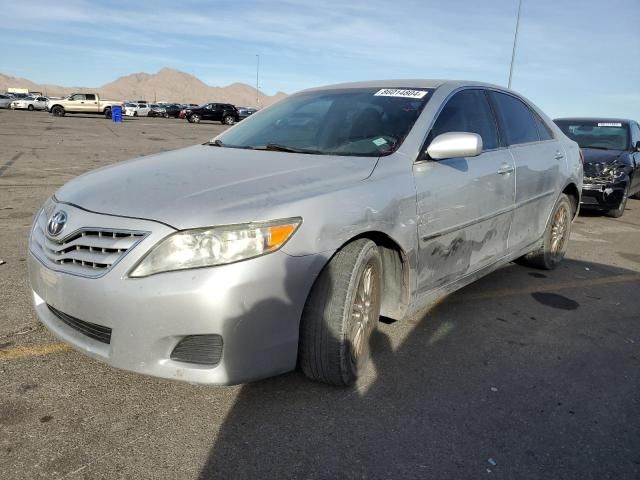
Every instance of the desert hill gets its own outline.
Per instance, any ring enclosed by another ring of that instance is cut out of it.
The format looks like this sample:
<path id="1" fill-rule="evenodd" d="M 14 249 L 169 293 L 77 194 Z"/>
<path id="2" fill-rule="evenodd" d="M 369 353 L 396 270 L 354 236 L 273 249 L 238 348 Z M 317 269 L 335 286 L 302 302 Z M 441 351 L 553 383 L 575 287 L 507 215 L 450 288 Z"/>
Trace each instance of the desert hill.
<path id="1" fill-rule="evenodd" d="M 241 106 L 256 106 L 256 89 L 248 84 L 236 83 L 222 87 L 209 86 L 193 75 L 173 69 L 164 68 L 155 74 L 137 73 L 121 77 L 100 87 L 68 87 L 45 84 L 37 84 L 27 79 L 17 78 L 0 73 L 0 93 L 10 87 L 27 88 L 31 91 L 40 91 L 49 96 L 62 96 L 78 92 L 96 91 L 105 99 L 126 101 L 131 100 L 144 99 L 151 102 L 156 101 L 163 101 L 185 103 L 225 102 Z M 258 91 L 257 96 L 259 107 L 265 107 L 285 97 L 285 93 L 279 92 L 272 96 L 266 95 Z"/>

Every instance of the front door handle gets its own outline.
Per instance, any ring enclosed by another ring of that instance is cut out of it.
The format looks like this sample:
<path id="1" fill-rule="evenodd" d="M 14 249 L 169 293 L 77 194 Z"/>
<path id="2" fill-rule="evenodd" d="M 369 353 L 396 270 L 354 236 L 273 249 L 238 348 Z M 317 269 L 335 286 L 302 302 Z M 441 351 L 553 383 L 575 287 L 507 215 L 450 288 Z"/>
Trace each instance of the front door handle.
<path id="1" fill-rule="evenodd" d="M 554 158 L 557 160 L 560 160 L 564 158 L 564 154 L 563 154 L 559 151 L 557 151 Z"/>
<path id="2" fill-rule="evenodd" d="M 515 167 L 508 165 L 504 164 L 506 165 L 501 166 L 497 171 L 498 174 L 503 175 L 509 174 L 513 172 Z"/>

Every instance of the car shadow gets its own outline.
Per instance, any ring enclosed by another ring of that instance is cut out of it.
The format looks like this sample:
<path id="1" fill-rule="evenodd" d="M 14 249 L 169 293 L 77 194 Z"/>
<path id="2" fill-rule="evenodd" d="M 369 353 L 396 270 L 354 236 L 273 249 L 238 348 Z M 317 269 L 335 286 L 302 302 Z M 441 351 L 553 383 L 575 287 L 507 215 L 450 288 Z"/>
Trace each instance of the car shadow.
<path id="1" fill-rule="evenodd" d="M 624 339 L 640 342 L 638 303 L 628 308 L 615 305 L 623 288 L 630 289 L 620 278 L 632 278 L 637 272 L 599 264 L 567 260 L 553 273 L 509 265 L 446 298 L 428 312 L 388 325 L 382 324 L 372 339 L 373 365 L 355 387 L 343 389 L 312 382 L 298 371 L 243 386 L 219 431 L 198 479 L 333 478 L 475 478 L 494 473 L 503 478 L 630 478 L 640 471 L 639 394 L 637 376 L 640 359 L 637 347 Z M 260 309 L 270 310 L 271 305 L 258 305 Z"/>

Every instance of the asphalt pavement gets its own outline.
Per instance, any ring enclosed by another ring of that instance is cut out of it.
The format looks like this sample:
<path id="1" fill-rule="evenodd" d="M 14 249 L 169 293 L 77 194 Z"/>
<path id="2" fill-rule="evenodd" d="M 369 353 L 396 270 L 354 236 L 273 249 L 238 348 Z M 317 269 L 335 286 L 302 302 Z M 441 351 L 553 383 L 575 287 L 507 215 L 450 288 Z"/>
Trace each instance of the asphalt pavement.
<path id="1" fill-rule="evenodd" d="M 36 210 L 64 182 L 89 170 L 138 156 L 204 142 L 225 128 L 217 123 L 190 124 L 179 120 L 136 118 L 117 125 L 100 117 L 78 116 L 54 118 L 46 113 L 0 110 L 0 473 L 2 479 L 345 479 L 640 479 L 640 200 L 630 200 L 623 218 L 614 219 L 592 214 L 582 215 L 575 221 L 567 258 L 555 272 L 540 271 L 511 264 L 444 299 L 429 311 L 392 324 L 381 324 L 374 341 L 373 367 L 354 389 L 338 389 L 309 381 L 297 372 L 246 385 L 232 387 L 198 386 L 151 378 L 116 370 L 69 349 L 38 323 L 31 307 L 25 264 L 28 231 Z"/>

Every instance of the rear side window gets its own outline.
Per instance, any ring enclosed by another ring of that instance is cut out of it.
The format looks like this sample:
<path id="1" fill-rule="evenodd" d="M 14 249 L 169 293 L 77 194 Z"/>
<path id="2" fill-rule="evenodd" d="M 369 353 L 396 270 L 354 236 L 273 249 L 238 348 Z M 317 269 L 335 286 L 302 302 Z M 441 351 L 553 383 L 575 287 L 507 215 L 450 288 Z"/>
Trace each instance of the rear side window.
<path id="1" fill-rule="evenodd" d="M 86 100 L 95 100 L 95 95 L 93 94 L 87 94 L 86 96 Z"/>
<path id="2" fill-rule="evenodd" d="M 532 111 L 532 114 L 535 122 L 538 129 L 539 138 L 541 141 L 552 140 L 554 137 L 552 131 L 546 123 L 536 112 Z"/>
<path id="3" fill-rule="evenodd" d="M 498 145 L 496 122 L 484 91 L 480 90 L 464 90 L 455 94 L 446 104 L 440 113 L 432 129 L 429 141 L 441 134 L 451 132 L 463 132 L 476 133 L 482 137 L 484 150 L 495 149 Z"/>
<path id="4" fill-rule="evenodd" d="M 520 100 L 510 95 L 500 93 L 496 92 L 492 92 L 502 123 L 507 143 L 509 146 L 539 141 L 538 129 L 536 122 L 529 108 Z"/>

